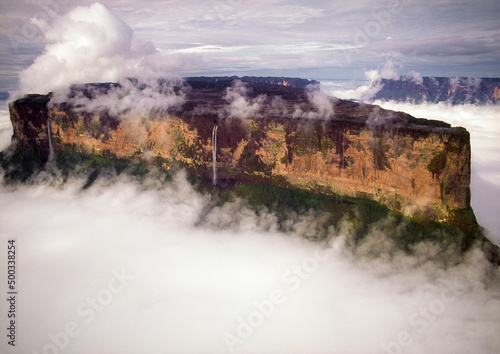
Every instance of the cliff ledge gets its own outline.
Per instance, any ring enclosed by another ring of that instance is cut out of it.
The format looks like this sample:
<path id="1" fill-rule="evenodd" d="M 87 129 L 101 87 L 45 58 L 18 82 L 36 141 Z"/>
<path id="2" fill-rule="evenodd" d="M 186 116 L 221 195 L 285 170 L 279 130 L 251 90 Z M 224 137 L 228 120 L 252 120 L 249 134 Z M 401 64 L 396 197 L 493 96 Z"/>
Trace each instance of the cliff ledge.
<path id="1" fill-rule="evenodd" d="M 30 151 L 32 156 L 46 162 L 50 154 L 65 151 L 128 159 L 136 158 L 151 162 L 164 169 L 184 168 L 198 177 L 212 179 L 214 171 L 214 153 L 217 178 L 303 189 L 323 193 L 371 199 L 409 216 L 420 216 L 431 220 L 453 222 L 457 211 L 470 209 L 470 144 L 468 132 L 462 128 L 453 128 L 442 122 L 415 118 L 405 113 L 388 111 L 376 106 L 328 98 L 331 110 L 322 111 L 325 101 L 319 102 L 311 91 L 287 86 L 262 83 L 249 83 L 245 88 L 247 103 L 258 104 L 246 120 L 227 113 L 228 102 L 227 93 L 235 85 L 230 81 L 213 82 L 189 81 L 189 89 L 175 88 L 174 95 L 184 94 L 182 103 L 164 110 L 120 116 L 107 109 L 93 110 L 76 104 L 74 100 L 56 103 L 51 102 L 51 95 L 29 95 L 10 103 L 9 108 L 18 148 Z M 72 87 L 71 97 L 85 97 L 89 103 L 112 90 L 117 84 L 91 84 Z"/>

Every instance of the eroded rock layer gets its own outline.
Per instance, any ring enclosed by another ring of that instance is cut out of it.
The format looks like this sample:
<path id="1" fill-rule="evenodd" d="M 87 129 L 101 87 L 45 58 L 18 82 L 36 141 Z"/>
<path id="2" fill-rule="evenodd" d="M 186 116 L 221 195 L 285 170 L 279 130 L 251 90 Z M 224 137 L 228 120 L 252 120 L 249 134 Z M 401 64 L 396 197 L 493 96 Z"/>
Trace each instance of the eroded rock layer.
<path id="1" fill-rule="evenodd" d="M 149 161 L 164 169 L 185 168 L 191 173 L 211 180 L 213 172 L 213 127 L 217 126 L 216 166 L 218 178 L 276 185 L 371 199 L 409 216 L 424 215 L 432 220 L 449 221 L 457 210 L 470 208 L 470 145 L 468 132 L 462 128 L 452 128 L 446 123 L 414 118 L 404 113 L 387 111 L 374 106 L 339 100 L 329 99 L 332 110 L 325 117 L 317 100 L 311 98 L 311 92 L 291 87 L 257 84 L 249 88 L 248 101 L 260 104 L 246 120 L 227 114 L 228 103 L 226 97 L 229 84 L 192 82 L 182 106 L 147 114 L 112 115 L 109 110 L 93 111 L 67 103 L 50 103 L 51 95 L 30 95 L 11 103 L 9 108 L 18 146 L 32 151 L 35 156 L 43 160 L 49 159 L 51 145 L 54 152 L 80 152 L 104 156 Z"/>

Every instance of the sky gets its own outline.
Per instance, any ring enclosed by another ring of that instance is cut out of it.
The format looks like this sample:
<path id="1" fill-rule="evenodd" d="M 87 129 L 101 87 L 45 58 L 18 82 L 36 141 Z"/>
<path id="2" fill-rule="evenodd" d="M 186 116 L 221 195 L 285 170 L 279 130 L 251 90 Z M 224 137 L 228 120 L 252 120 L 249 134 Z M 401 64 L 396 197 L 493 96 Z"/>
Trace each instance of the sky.
<path id="1" fill-rule="evenodd" d="M 104 54 L 110 59 L 106 71 L 112 71 L 112 64 L 125 60 L 119 56 L 127 50 L 134 53 L 135 61 L 130 66 L 147 65 L 159 73 L 182 76 L 195 75 L 260 75 L 293 76 L 318 79 L 364 79 L 364 71 L 380 68 L 390 59 L 402 74 L 413 70 L 425 76 L 463 76 L 500 77 L 500 24 L 498 20 L 500 4 L 497 0 L 462 1 L 458 0 L 373 0 L 333 1 L 233 0 L 199 1 L 188 0 L 156 1 L 103 0 L 103 4 L 110 14 L 94 14 L 84 20 L 100 24 L 109 37 L 114 35 L 106 30 L 117 29 L 115 47 L 98 29 L 83 25 L 74 30 L 81 36 L 70 46 L 73 54 L 83 57 Z M 19 88 L 19 73 L 30 66 L 42 52 L 51 50 L 45 46 L 65 42 L 72 34 L 68 28 L 67 14 L 78 6 L 89 7 L 94 2 L 69 0 L 13 1 L 2 0 L 0 4 L 0 92 Z M 70 53 L 58 52 L 58 65 L 71 65 Z M 97 53 L 102 47 L 94 45 L 97 37 L 103 45 L 108 44 L 107 53 Z M 43 65 L 55 65 L 52 61 Z M 104 78 L 113 76 L 108 72 Z M 89 47 L 89 38 L 94 44 Z"/>

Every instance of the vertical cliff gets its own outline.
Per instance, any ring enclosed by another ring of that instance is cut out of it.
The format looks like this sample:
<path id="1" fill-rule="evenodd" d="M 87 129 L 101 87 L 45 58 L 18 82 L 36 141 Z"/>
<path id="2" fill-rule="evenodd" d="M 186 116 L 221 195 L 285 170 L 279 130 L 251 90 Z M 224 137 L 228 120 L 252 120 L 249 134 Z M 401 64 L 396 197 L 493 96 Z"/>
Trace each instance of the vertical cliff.
<path id="1" fill-rule="evenodd" d="M 257 117 L 248 119 L 228 118 L 221 115 L 223 91 L 216 87 L 191 90 L 182 109 L 171 112 L 158 112 L 148 115 L 128 115 L 125 120 L 106 111 L 92 112 L 64 103 L 46 106 L 51 97 L 31 95 L 11 103 L 10 109 L 15 135 L 20 147 L 29 149 L 40 159 L 47 160 L 49 155 L 49 137 L 55 152 L 75 152 L 128 159 L 137 158 L 154 163 L 164 169 L 185 168 L 193 174 L 203 178 L 211 178 L 213 171 L 212 134 L 214 126 L 218 126 L 216 162 L 218 178 L 260 183 L 371 199 L 409 216 L 423 215 L 427 218 L 442 221 L 451 220 L 456 210 L 470 209 L 470 145 L 468 132 L 462 128 L 452 128 L 445 123 L 414 118 L 403 113 L 385 111 L 378 107 L 339 100 L 331 100 L 335 114 L 325 118 L 303 113 L 313 109 L 304 91 L 281 86 L 280 96 L 284 107 L 293 108 L 309 118 L 279 113 L 264 103 Z"/>

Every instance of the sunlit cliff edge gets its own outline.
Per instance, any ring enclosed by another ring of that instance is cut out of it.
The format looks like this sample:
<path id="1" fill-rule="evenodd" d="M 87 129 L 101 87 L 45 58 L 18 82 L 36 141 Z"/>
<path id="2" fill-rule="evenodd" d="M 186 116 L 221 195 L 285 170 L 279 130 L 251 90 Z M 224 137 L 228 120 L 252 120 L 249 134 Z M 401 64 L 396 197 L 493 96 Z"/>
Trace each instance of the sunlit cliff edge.
<path id="1" fill-rule="evenodd" d="M 142 157 L 151 159 L 164 170 L 182 166 L 198 177 L 212 178 L 212 130 L 218 124 L 217 159 L 216 165 L 219 178 L 262 183 L 371 199 L 410 216 L 423 215 L 439 221 L 449 220 L 457 209 L 470 209 L 470 145 L 468 132 L 462 128 L 452 128 L 446 123 L 416 119 L 406 114 L 386 111 L 374 106 L 333 99 L 334 115 L 327 118 L 292 118 L 277 114 L 270 108 L 265 108 L 261 118 L 219 118 L 221 105 L 218 86 L 200 86 L 189 93 L 181 112 L 158 113 L 151 117 L 139 116 L 122 120 L 107 113 L 92 113 L 76 110 L 65 104 L 58 104 L 48 107 L 50 96 L 32 95 L 13 102 L 9 106 L 18 146 L 31 149 L 40 159 L 47 160 L 49 156 L 48 122 L 50 123 L 51 141 L 55 152 L 66 150 L 122 158 Z M 291 89 L 285 92 L 278 90 L 287 105 L 298 104 L 306 111 L 314 110 L 302 95 L 302 91 Z M 202 100 L 204 112 L 199 114 L 194 110 Z"/>
<path id="2" fill-rule="evenodd" d="M 329 98 L 333 113 L 323 116 L 307 90 L 279 85 L 256 83 L 250 85 L 248 100 L 259 98 L 260 105 L 250 118 L 242 119 L 226 113 L 228 103 L 224 96 L 232 82 L 207 82 L 191 81 L 182 104 L 147 114 L 136 113 L 121 117 L 107 110 L 91 111 L 69 102 L 53 103 L 51 95 L 28 95 L 10 103 L 9 107 L 17 150 L 28 152 L 31 158 L 46 163 L 55 153 L 74 153 L 137 161 L 167 170 L 186 169 L 190 174 L 211 181 L 214 173 L 214 151 L 217 179 L 260 184 L 373 200 L 396 212 L 423 221 L 436 221 L 465 229 L 477 224 L 470 205 L 470 176 L 471 154 L 469 134 L 464 128 L 451 126 L 444 122 L 415 118 L 405 113 L 384 110 L 377 106 Z M 88 97 L 106 92 L 115 84 L 90 84 L 72 88 Z M 217 139 L 214 150 L 214 129 Z"/>

